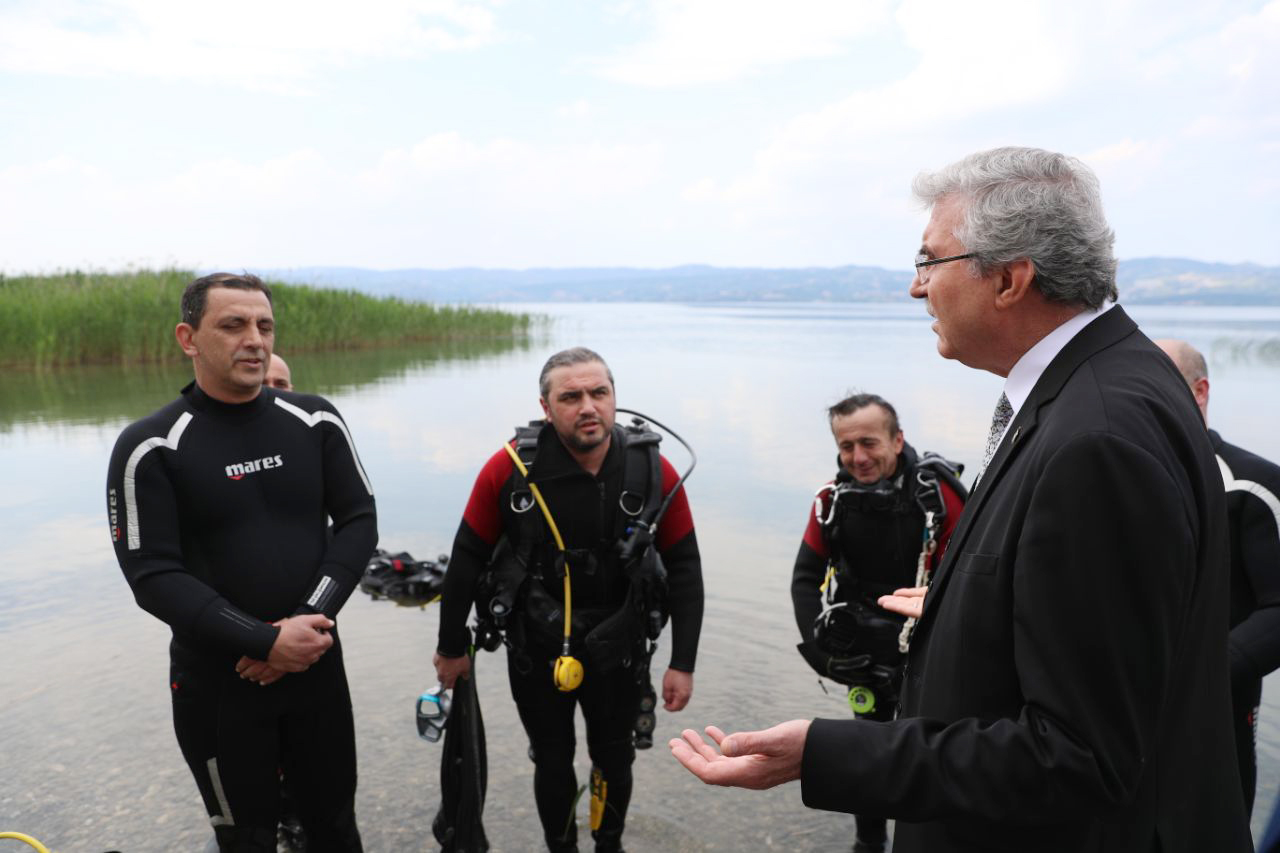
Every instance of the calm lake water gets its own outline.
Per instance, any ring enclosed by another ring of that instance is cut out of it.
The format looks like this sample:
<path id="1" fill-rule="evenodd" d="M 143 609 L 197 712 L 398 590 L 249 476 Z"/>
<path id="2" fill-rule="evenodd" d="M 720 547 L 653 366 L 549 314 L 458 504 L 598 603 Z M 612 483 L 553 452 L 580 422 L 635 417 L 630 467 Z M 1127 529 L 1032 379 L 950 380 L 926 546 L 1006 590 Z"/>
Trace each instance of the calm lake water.
<path id="1" fill-rule="evenodd" d="M 426 558 L 448 550 L 475 473 L 517 424 L 538 416 L 536 374 L 548 353 L 577 343 L 593 347 L 610 360 L 621 405 L 646 412 L 679 430 L 700 455 L 688 488 L 703 553 L 707 606 L 693 700 L 682 714 L 658 713 L 657 747 L 639 756 L 626 846 L 633 851 L 841 850 L 852 842 L 852 817 L 804 810 L 798 784 L 763 793 L 706 789 L 675 763 L 662 743 L 686 727 L 761 728 L 785 719 L 848 714 L 842 695 L 826 694 L 796 653 L 788 580 L 812 494 L 834 471 L 834 453 L 823 410 L 852 387 L 882 394 L 897 406 L 908 441 L 976 467 L 1002 380 L 939 358 L 921 305 L 593 304 L 523 306 L 550 319 L 527 345 L 329 355 L 290 354 L 286 320 L 280 338 L 299 388 L 326 393 L 344 414 L 377 492 L 382 546 Z M 0 377 L 0 574 L 5 592 L 0 614 L 4 675 L 0 699 L 0 828 L 28 832 L 56 851 L 199 851 L 211 831 L 170 729 L 165 626 L 136 607 L 114 561 L 105 526 L 103 487 L 108 454 L 122 426 L 170 400 L 187 378 L 182 369 L 94 370 Z M 357 721 L 361 779 L 357 808 L 368 851 L 431 850 L 429 824 L 438 802 L 438 748 L 415 737 L 411 705 L 429 684 L 438 611 L 400 608 L 355 593 L 340 617 Z M 1183 336 L 1205 352 L 1212 372 L 1211 421 L 1228 440 L 1280 461 L 1280 308 L 1130 308 L 1149 336 Z M 525 743 L 505 682 L 505 664 L 500 653 L 481 657 L 476 673 L 489 735 L 490 785 L 485 824 L 496 851 L 538 850 L 540 839 Z M 1260 786 L 1254 832 L 1266 821 L 1280 778 L 1280 688 L 1269 678 L 1260 725 Z M 665 448 L 678 468 L 686 459 L 677 444 Z M 590 770 L 584 748 L 578 756 L 580 779 Z"/>

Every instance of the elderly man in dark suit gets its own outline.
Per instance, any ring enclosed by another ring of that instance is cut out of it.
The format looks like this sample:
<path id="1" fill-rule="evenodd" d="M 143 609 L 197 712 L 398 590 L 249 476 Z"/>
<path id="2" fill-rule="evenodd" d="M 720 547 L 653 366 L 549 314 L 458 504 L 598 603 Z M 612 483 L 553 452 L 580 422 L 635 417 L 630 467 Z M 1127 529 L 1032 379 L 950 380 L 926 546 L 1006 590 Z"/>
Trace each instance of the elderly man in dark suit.
<path id="1" fill-rule="evenodd" d="M 1234 851 L 1251 849 L 1239 788 L 1229 719 L 1225 505 L 1221 478 L 1194 402 L 1174 367 L 1115 303 L 1113 233 L 1105 222 L 1096 177 L 1078 160 L 1036 149 L 1003 148 L 976 154 L 916 181 L 916 196 L 933 210 L 917 258 L 911 295 L 926 300 L 942 356 L 1006 377 L 978 480 L 931 587 L 881 600 L 911 615 L 923 607 L 910 649 L 901 718 L 888 724 L 856 720 L 791 721 L 763 732 L 729 735 L 709 726 L 719 752 L 691 730 L 670 744 L 676 757 L 707 783 L 760 788 L 800 778 L 805 803 L 811 807 L 897 818 L 894 851 Z"/>

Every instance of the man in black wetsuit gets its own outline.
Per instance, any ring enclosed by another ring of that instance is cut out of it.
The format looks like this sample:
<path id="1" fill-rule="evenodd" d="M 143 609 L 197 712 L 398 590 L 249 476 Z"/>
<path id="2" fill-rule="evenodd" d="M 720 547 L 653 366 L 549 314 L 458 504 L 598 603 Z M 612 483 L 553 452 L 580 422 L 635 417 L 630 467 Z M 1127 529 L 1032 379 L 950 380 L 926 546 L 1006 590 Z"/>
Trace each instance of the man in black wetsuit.
<path id="1" fill-rule="evenodd" d="M 477 478 L 456 537 L 445 581 L 435 665 L 439 679 L 447 688 L 470 671 L 465 623 L 477 594 L 478 580 L 498 553 L 518 554 L 528 575 L 524 594 L 516 603 L 516 631 L 508 628 L 508 668 L 511 691 L 530 742 L 536 802 L 546 843 L 552 851 L 577 851 L 574 706 L 580 703 L 586 724 L 589 755 L 605 786 L 603 818 L 593 833 L 596 851 L 619 851 L 632 784 L 633 730 L 642 693 L 648 685 L 648 663 L 643 634 L 616 642 L 626 660 L 598 663 L 592 652 L 593 640 L 609 630 L 601 624 L 630 604 L 631 582 L 619 556 L 619 535 L 628 506 L 648 501 L 624 488 L 636 459 L 650 459 L 628 431 L 615 425 L 614 377 L 599 355 L 583 347 L 554 354 L 541 371 L 540 401 L 547 420 L 538 428 L 525 431 L 534 452 L 526 480 L 505 447 L 494 453 Z M 703 605 L 700 559 L 688 502 L 682 488 L 676 491 L 656 530 L 654 543 L 667 572 L 669 612 L 673 629 L 672 652 L 661 690 L 667 711 L 680 711 L 689 702 Z M 561 691 L 552 675 L 561 648 L 566 562 L 569 566 L 573 656 L 585 662 L 585 677 L 575 690 Z M 563 559 L 531 494 L 533 486 L 539 490 L 564 541 Z M 670 495 L 679 477 L 666 459 L 659 459 L 662 496 Z M 540 600 L 553 618 L 539 620 L 533 601 Z"/>
<path id="2" fill-rule="evenodd" d="M 872 708 L 856 713 L 860 719 L 893 720 L 903 657 L 899 645 L 904 618 L 878 607 L 877 598 L 901 588 L 922 586 L 941 555 L 961 513 L 965 492 L 942 458 L 927 453 L 924 465 L 914 448 L 906 443 L 894 407 L 879 395 L 860 393 L 845 398 L 828 409 L 829 423 L 838 453 L 837 477 L 818 491 L 793 568 L 791 591 L 795 619 L 802 638 L 799 651 L 818 674 L 844 684 L 866 687 L 876 699 Z M 886 819 L 858 814 L 854 853 L 880 853 L 888 840 Z M 823 610 L 824 591 L 830 609 L 821 637 L 815 637 L 815 624 Z M 922 559 L 925 577 L 918 577 Z M 832 643 L 852 648 L 833 648 Z"/>
<path id="3" fill-rule="evenodd" d="M 126 428 L 117 441 L 108 472 L 107 500 L 111 534 L 120 565 L 139 605 L 171 626 L 171 687 L 175 733 L 202 795 L 222 851 L 275 851 L 280 770 L 289 780 L 312 851 L 360 851 L 354 813 L 356 761 L 351 705 L 334 618 L 358 581 L 378 538 L 373 494 L 345 424 L 331 404 L 317 396 L 275 391 L 262 385 L 275 334 L 269 288 L 254 276 L 219 273 L 193 281 L 184 292 L 176 339 L 193 363 L 195 379 L 174 402 Z"/>
<path id="4" fill-rule="evenodd" d="M 1216 431 L 1208 430 L 1226 488 L 1230 543 L 1230 620 L 1229 653 L 1234 731 L 1246 810 L 1251 813 L 1256 790 L 1256 736 L 1263 677 L 1280 667 L 1280 466 L 1222 440 Z M 1204 356 L 1184 341 L 1168 339 L 1155 341 L 1172 359 L 1187 383 L 1208 426 L 1209 382 Z"/>
<path id="5" fill-rule="evenodd" d="M 272 353 L 264 379 L 264 385 L 279 390 L 290 391 L 294 390 L 291 380 L 291 371 L 284 359 L 277 354 Z"/>

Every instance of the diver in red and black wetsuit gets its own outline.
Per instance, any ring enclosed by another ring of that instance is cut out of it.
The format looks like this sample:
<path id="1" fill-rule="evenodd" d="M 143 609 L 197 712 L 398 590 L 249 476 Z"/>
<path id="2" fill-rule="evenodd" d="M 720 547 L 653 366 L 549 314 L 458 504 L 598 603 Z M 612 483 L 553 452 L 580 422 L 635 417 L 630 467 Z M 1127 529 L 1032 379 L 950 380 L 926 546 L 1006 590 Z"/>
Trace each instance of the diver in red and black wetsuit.
<path id="1" fill-rule="evenodd" d="M 957 466 L 931 453 L 922 458 L 906 443 L 893 406 L 875 394 L 855 394 L 834 405 L 827 412 L 838 451 L 838 476 L 818 492 L 793 569 L 791 592 L 796 622 L 802 637 L 799 652 L 818 674 L 863 689 L 867 704 L 855 714 L 860 718 L 882 721 L 894 719 L 904 658 L 903 618 L 878 606 L 877 598 L 900 588 L 923 586 L 945 547 L 959 517 L 967 493 L 955 476 Z M 858 815 L 856 853 L 882 852 L 888 836 L 885 819 Z"/>
<path id="2" fill-rule="evenodd" d="M 438 677 L 447 688 L 470 671 L 465 622 L 484 579 L 491 563 L 517 567 L 519 593 L 506 626 L 509 680 L 535 765 L 535 798 L 547 846 L 556 851 L 577 850 L 574 710 L 580 704 L 586 724 L 588 751 L 606 791 L 599 823 L 592 833 L 597 851 L 619 851 L 632 784 L 637 709 L 648 682 L 647 627 L 626 616 L 650 612 L 639 605 L 637 587 L 650 582 L 640 565 L 648 558 L 665 566 L 665 596 L 672 626 L 672 653 L 660 690 L 667 711 L 680 711 L 690 699 L 703 604 L 700 556 L 688 503 L 672 465 L 644 446 L 648 432 L 616 426 L 613 378 L 599 354 L 580 347 L 553 355 L 542 371 L 540 397 L 546 423 L 520 430 L 516 440 L 493 455 L 478 476 L 456 537 L 444 585 L 436 662 Z M 619 554 L 631 513 L 670 497 L 655 531 L 653 545 L 627 560 Z M 582 663 L 580 687 L 556 679 L 557 663 L 569 658 Z M 571 628 L 566 642 L 562 625 L 566 587 L 571 588 Z M 629 487 L 637 474 L 655 485 Z M 537 503 L 543 499 L 555 531 Z M 513 453 L 529 473 L 520 473 Z"/>

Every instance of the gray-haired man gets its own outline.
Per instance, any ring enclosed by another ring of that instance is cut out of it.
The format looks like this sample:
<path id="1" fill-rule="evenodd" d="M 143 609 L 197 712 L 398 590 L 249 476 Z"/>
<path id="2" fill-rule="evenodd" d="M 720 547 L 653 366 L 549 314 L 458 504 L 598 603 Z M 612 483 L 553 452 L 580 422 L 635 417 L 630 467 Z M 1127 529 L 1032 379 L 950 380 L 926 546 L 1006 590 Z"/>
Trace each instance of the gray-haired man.
<path id="1" fill-rule="evenodd" d="M 1117 306 L 1112 245 L 1095 175 L 1074 158 L 1036 149 L 1004 148 L 981 152 L 915 181 L 916 196 L 932 209 L 917 259 L 911 295 L 927 301 L 940 354 L 1006 379 L 991 428 L 990 454 L 928 593 L 884 597 L 880 602 L 920 618 L 911 642 L 900 719 L 884 723 L 856 720 L 791 721 L 764 732 L 730 735 L 711 729 L 720 753 L 691 731 L 671 746 L 678 759 L 707 782 L 763 788 L 800 777 L 807 806 L 897 818 L 894 851 L 1237 851 L 1251 849 L 1230 735 L 1226 621 L 1227 603 L 1225 498 L 1207 433 L 1174 366 Z"/>

